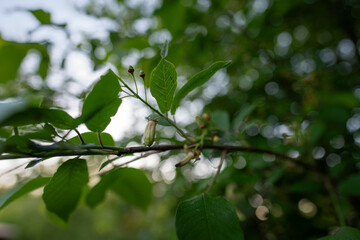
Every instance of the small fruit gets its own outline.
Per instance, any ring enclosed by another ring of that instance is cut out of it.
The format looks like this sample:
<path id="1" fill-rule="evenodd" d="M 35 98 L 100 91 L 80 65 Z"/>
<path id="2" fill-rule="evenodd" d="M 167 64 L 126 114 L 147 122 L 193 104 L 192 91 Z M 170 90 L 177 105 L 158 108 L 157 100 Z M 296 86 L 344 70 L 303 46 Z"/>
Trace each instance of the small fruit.
<path id="1" fill-rule="evenodd" d="M 151 146 L 153 143 L 155 138 L 156 126 L 158 121 L 154 119 L 149 119 L 147 125 L 145 129 L 144 136 L 144 144 L 147 146 Z"/>

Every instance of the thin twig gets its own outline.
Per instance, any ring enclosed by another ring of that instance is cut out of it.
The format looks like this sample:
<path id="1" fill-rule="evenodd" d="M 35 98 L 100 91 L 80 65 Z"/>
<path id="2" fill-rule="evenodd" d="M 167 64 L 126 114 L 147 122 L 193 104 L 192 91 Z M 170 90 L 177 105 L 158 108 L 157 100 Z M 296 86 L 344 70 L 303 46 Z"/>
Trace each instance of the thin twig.
<path id="1" fill-rule="evenodd" d="M 131 163 L 140 159 L 145 158 L 151 155 L 162 152 L 158 150 L 157 151 L 147 152 L 149 153 L 141 154 L 141 155 L 134 158 L 133 159 L 126 162 L 118 165 L 114 165 L 114 167 L 118 167 L 117 168 L 125 166 Z"/>
<path id="2" fill-rule="evenodd" d="M 217 178 L 219 174 L 222 167 L 223 163 L 224 162 L 227 151 L 225 150 L 224 150 L 221 155 L 220 162 L 220 163 L 216 172 L 216 173 L 213 178 L 211 182 L 206 191 L 206 193 L 210 193 L 209 192 L 214 184 L 215 184 Z"/>
<path id="3" fill-rule="evenodd" d="M 181 136 L 185 138 L 188 142 L 192 142 L 190 138 L 175 124 L 169 119 L 165 116 L 159 111 L 153 107 L 146 101 L 143 99 L 128 86 L 121 78 L 117 76 L 119 80 L 134 96 L 141 101 L 152 110 L 160 116 L 161 116 L 180 133 Z"/>
<path id="4" fill-rule="evenodd" d="M 16 170 L 19 168 L 24 166 L 25 165 L 29 164 L 29 162 L 32 162 L 30 161 L 28 162 L 26 162 L 21 164 L 6 171 L 0 174 L 0 177 L 2 177 L 7 174 Z"/>

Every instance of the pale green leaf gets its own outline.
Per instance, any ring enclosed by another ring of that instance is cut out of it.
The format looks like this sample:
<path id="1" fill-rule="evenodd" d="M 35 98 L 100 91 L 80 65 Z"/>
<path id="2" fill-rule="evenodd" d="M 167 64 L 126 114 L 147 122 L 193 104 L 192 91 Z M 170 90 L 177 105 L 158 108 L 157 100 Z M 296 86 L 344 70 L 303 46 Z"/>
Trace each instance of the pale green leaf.
<path id="1" fill-rule="evenodd" d="M 166 113 L 170 110 L 172 103 L 177 84 L 177 73 L 174 65 L 170 62 L 162 58 L 159 63 L 151 73 L 150 86 L 150 90 L 152 95 L 156 100 L 158 104 L 159 108 L 161 112 Z"/>

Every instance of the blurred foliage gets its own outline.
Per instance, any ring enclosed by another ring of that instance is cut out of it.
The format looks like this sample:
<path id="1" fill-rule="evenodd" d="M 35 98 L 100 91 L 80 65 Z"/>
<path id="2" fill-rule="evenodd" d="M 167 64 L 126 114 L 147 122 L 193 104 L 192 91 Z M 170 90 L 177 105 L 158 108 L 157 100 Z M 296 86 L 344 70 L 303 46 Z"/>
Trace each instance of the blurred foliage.
<path id="1" fill-rule="evenodd" d="M 167 40 L 171 43 L 167 58 L 176 66 L 178 75 L 184 77 L 180 85 L 196 73 L 218 60 L 232 60 L 232 65 L 228 69 L 217 74 L 206 85 L 195 91 L 183 101 L 183 109 L 196 98 L 200 98 L 203 110 L 210 113 L 216 134 L 220 136 L 220 143 L 259 147 L 289 154 L 312 166 L 316 171 L 266 155 L 247 153 L 233 153 L 226 158 L 226 165 L 211 193 L 223 196 L 235 206 L 246 239 L 316 239 L 330 234 L 338 229 L 342 216 L 348 226 L 360 228 L 359 182 L 360 168 L 360 110 L 359 106 L 360 92 L 359 50 L 360 46 L 360 6 L 358 1 L 313 0 L 280 1 L 258 0 L 247 1 L 231 0 L 159 0 L 153 12 L 149 3 L 132 3 L 128 1 L 115 1 L 104 3 L 93 0 L 81 11 L 90 16 L 101 19 L 110 19 L 117 27 L 109 33 L 107 40 L 85 36 L 80 44 L 73 44 L 68 51 L 81 51 L 90 57 L 95 71 L 110 63 L 125 73 L 124 59 L 130 55 L 138 59 L 135 69 L 144 71 L 148 77 L 159 61 L 160 47 Z M 161 158 L 160 166 L 148 175 L 154 184 L 154 199 L 146 213 L 134 209 L 112 196 L 92 212 L 83 206 L 72 217 L 67 228 L 60 228 L 44 217 L 44 207 L 37 199 L 29 198 L 20 200 L 0 213 L 0 220 L 16 224 L 20 228 L 19 239 L 74 239 L 79 238 L 96 239 L 175 239 L 174 217 L 177 204 L 181 201 L 202 193 L 212 179 L 207 176 L 198 176 L 193 172 L 194 166 L 186 166 L 177 170 L 175 179 L 167 180 L 159 170 L 168 164 L 174 164 L 179 157 L 164 153 Z M 60 90 L 49 87 L 48 78 L 51 70 L 50 43 L 21 43 L 0 39 L 0 98 L 43 96 L 42 107 L 57 106 L 56 99 L 68 90 L 73 79 L 66 79 Z M 40 57 L 40 64 L 29 73 L 22 73 L 19 69 L 25 57 L 31 53 Z M 43 10 L 31 10 L 41 24 L 51 24 L 51 16 Z M 213 151 L 203 151 L 204 155 L 209 158 L 204 164 L 215 165 L 220 153 Z M 119 141 L 124 144 L 133 139 L 140 143 L 141 136 L 130 136 Z M 12 129 L 1 128 L 0 136 L 7 139 Z M 31 84 L 34 77 L 41 79 L 41 84 Z M 67 60 L 66 53 L 59 68 L 64 68 Z M 187 130 L 194 130 L 196 125 L 188 125 Z M 167 138 L 165 130 L 158 137 Z M 36 219 L 29 224 L 28 216 Z M 67 31 L 66 25 L 60 27 Z"/>

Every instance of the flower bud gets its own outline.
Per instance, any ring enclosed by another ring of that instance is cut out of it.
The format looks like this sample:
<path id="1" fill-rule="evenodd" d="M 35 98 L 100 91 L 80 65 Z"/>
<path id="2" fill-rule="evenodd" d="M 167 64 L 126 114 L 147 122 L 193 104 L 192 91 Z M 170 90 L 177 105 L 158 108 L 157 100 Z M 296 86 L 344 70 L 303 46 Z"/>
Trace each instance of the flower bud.
<path id="1" fill-rule="evenodd" d="M 155 138 L 155 134 L 156 130 L 157 120 L 153 119 L 149 119 L 147 125 L 145 129 L 144 136 L 144 144 L 147 146 L 151 146 L 153 143 Z"/>
<path id="2" fill-rule="evenodd" d="M 175 165 L 175 167 L 181 167 L 188 163 L 191 159 L 195 158 L 195 153 L 193 151 L 189 151 L 191 152 L 188 152 L 185 158 L 180 162 Z"/>
<path id="3" fill-rule="evenodd" d="M 199 130 L 200 129 L 204 129 L 206 126 L 204 122 L 203 122 L 199 116 L 196 116 L 196 119 L 195 119 L 198 125 Z"/>
<path id="4" fill-rule="evenodd" d="M 210 114 L 206 112 L 202 114 L 202 118 L 207 122 L 210 122 L 211 118 Z"/>
<path id="5" fill-rule="evenodd" d="M 140 77 L 144 80 L 145 76 L 145 73 L 142 71 L 140 71 L 139 76 Z"/>
<path id="6" fill-rule="evenodd" d="M 130 65 L 128 69 L 128 71 L 131 75 L 132 74 L 134 73 L 134 69 L 133 66 Z"/>

